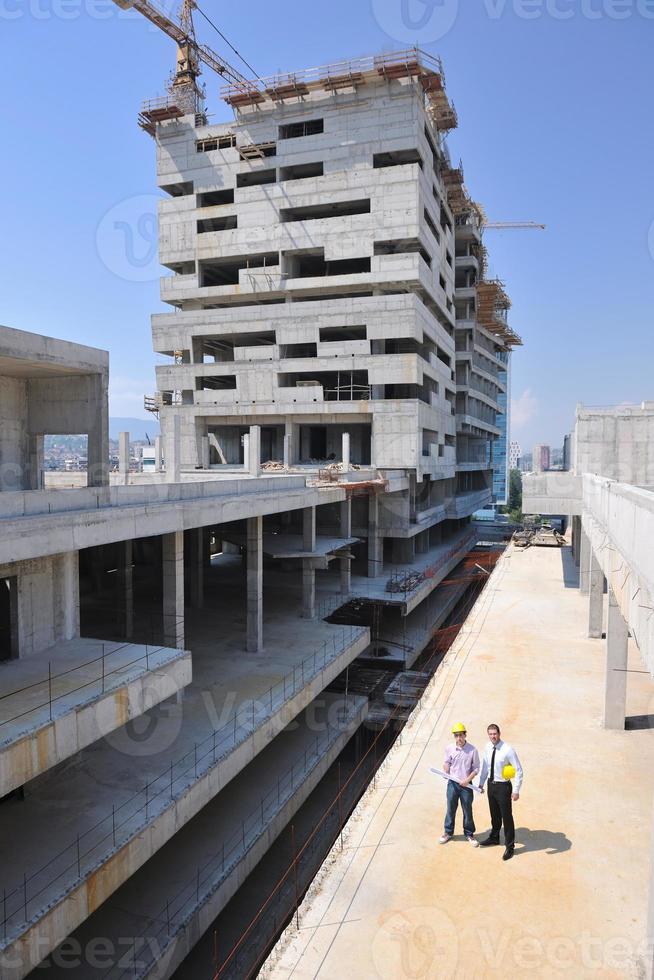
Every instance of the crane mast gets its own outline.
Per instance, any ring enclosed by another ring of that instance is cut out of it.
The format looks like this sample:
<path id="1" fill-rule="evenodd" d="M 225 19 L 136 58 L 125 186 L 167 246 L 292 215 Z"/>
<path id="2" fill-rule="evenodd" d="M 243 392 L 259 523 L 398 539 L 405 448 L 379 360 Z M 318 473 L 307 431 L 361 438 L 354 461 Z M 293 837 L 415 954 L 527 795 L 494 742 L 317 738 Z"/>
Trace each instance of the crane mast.
<path id="1" fill-rule="evenodd" d="M 248 79 L 207 45 L 198 43 L 195 32 L 192 12 L 196 5 L 194 0 L 183 0 L 177 22 L 149 0 L 113 0 L 121 9 L 135 9 L 177 44 L 176 70 L 168 85 L 169 95 L 161 99 L 152 100 L 144 104 L 139 117 L 139 124 L 153 136 L 157 122 L 191 113 L 203 112 L 203 93 L 198 83 L 202 63 L 227 80 L 230 84 L 247 91 L 257 87 L 257 83 Z"/>

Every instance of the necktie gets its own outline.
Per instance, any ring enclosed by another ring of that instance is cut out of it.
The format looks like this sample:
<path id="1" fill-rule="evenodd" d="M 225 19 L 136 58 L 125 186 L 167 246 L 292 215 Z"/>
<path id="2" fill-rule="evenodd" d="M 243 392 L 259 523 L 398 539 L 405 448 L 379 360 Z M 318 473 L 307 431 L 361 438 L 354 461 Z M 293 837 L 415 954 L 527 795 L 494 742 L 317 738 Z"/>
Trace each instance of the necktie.
<path id="1" fill-rule="evenodd" d="M 490 771 L 490 782 L 494 781 L 494 765 L 495 761 L 496 747 L 494 747 L 492 753 Z"/>

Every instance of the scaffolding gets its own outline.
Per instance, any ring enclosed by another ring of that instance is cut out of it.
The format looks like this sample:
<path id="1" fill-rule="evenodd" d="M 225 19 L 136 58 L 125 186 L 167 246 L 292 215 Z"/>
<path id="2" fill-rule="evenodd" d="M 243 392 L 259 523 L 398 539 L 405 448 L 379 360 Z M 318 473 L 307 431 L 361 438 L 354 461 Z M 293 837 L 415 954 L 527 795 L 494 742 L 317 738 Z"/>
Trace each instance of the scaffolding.
<path id="1" fill-rule="evenodd" d="M 360 87 L 383 78 L 388 80 L 415 79 L 423 92 L 427 111 L 435 128 L 444 134 L 458 125 L 456 110 L 447 95 L 442 61 L 415 47 L 406 50 L 358 59 L 343 61 L 290 73 L 281 73 L 244 86 L 240 81 L 231 82 L 220 91 L 223 99 L 235 109 L 259 104 L 265 101 L 280 102 L 302 98 L 314 91 L 336 92 Z"/>
<path id="2" fill-rule="evenodd" d="M 522 341 L 518 334 L 507 323 L 507 313 L 511 306 L 511 302 L 505 290 L 504 283 L 498 279 L 479 281 L 477 285 L 477 307 L 476 316 L 478 324 L 492 333 L 507 350 L 513 347 L 522 345 Z"/>

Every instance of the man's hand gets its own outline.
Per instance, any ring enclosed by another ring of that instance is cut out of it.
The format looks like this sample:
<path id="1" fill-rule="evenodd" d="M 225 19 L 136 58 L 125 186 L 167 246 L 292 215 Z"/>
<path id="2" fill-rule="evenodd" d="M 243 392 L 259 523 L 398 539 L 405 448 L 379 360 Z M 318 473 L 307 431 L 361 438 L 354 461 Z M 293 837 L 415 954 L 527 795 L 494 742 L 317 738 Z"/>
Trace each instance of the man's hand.
<path id="1" fill-rule="evenodd" d="M 515 801 L 519 800 L 519 793 L 515 792 L 513 793 L 512 794 L 512 800 Z"/>
<path id="2" fill-rule="evenodd" d="M 469 786 L 469 781 L 470 783 L 469 777 L 465 779 L 459 781 L 459 785 L 464 788 Z"/>
<path id="3" fill-rule="evenodd" d="M 484 794 L 485 791 L 483 786 L 479 788 L 481 794 Z"/>

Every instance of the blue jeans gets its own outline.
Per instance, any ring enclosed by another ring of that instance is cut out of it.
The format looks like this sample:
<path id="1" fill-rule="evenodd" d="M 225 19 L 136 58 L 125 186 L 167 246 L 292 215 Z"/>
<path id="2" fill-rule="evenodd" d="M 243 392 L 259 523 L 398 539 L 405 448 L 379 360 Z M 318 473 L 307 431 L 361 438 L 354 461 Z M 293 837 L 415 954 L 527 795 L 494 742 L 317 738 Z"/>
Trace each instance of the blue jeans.
<path id="1" fill-rule="evenodd" d="M 444 827 L 445 833 L 452 837 L 454 831 L 456 814 L 459 800 L 460 800 L 463 813 L 463 827 L 465 836 L 472 836 L 475 832 L 475 826 L 472 812 L 473 790 L 468 787 L 463 787 L 449 779 L 447 785 L 447 810 Z"/>

